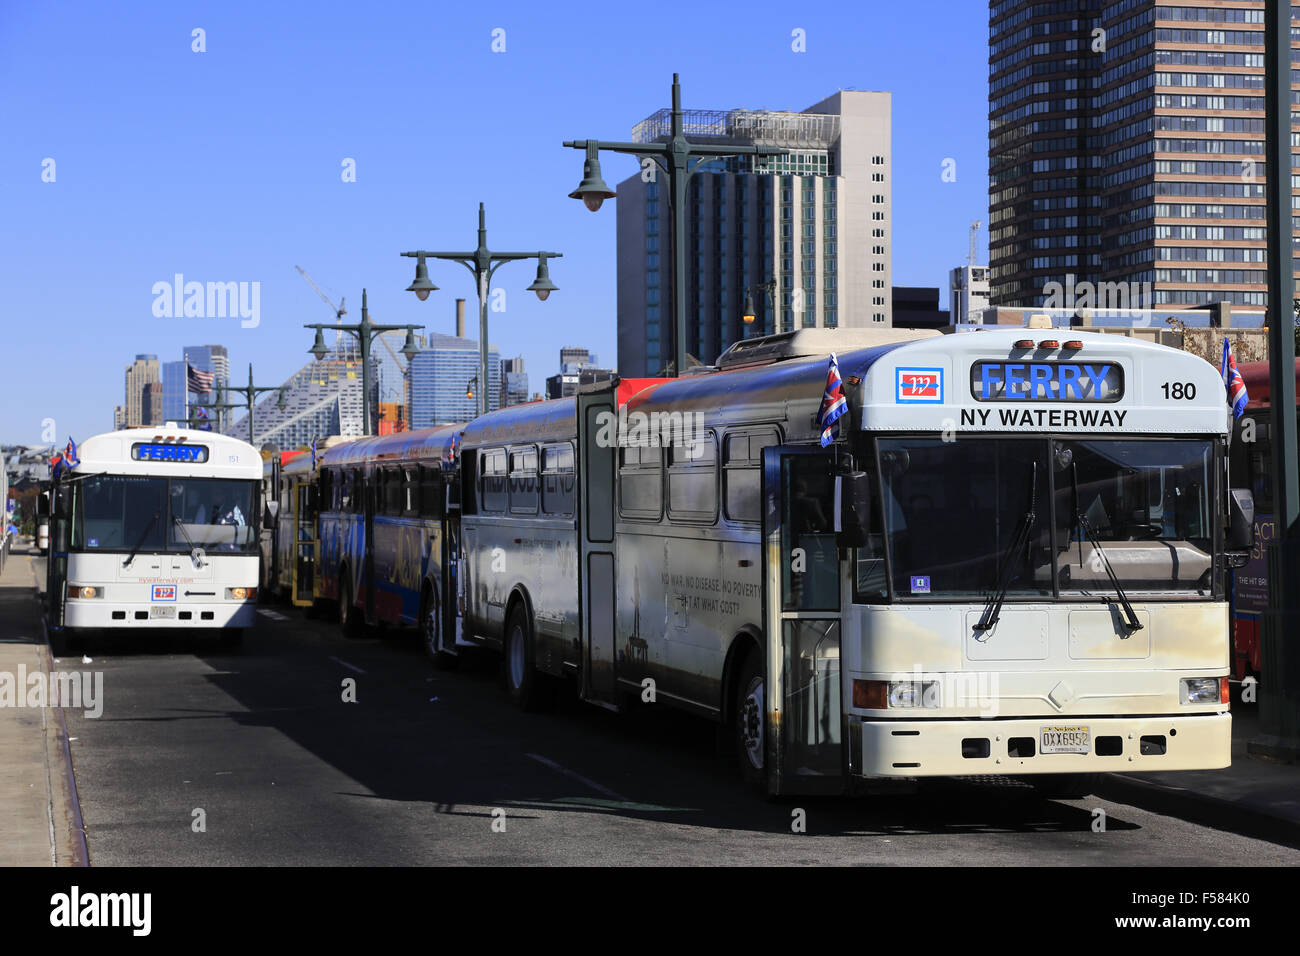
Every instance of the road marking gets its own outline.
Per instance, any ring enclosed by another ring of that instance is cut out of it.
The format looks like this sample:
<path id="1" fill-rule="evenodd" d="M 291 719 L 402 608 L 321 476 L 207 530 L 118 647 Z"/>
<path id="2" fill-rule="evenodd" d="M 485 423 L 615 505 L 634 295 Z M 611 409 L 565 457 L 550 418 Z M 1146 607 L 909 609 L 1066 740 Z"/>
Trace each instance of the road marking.
<path id="1" fill-rule="evenodd" d="M 357 673 L 365 674 L 366 672 L 362 669 L 338 658 L 334 656 L 330 656 L 329 659 Z"/>
<path id="2" fill-rule="evenodd" d="M 526 756 L 554 770 L 579 782 L 610 799 L 625 803 L 631 802 L 627 798 L 608 788 L 574 771 L 568 769 L 548 758 L 540 755 L 530 753 Z"/>
<path id="3" fill-rule="evenodd" d="M 270 619 L 277 621 L 286 621 L 290 619 L 287 616 L 276 611 L 268 609 L 259 608 L 257 613 Z"/>

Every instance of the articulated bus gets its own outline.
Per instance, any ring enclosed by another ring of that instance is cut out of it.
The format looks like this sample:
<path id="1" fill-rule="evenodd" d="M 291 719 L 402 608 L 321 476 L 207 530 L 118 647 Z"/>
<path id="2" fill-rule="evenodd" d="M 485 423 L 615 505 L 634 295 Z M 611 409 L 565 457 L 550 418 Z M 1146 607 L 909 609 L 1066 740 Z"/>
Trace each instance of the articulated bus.
<path id="1" fill-rule="evenodd" d="M 47 566 L 47 623 L 63 648 L 87 630 L 114 628 L 219 629 L 223 643 L 238 644 L 244 628 L 253 625 L 259 576 L 262 460 L 257 450 L 243 441 L 210 432 L 168 426 L 121 430 L 89 438 L 80 447 L 80 462 L 54 480 L 45 503 L 50 515 L 50 551 Z"/>
<path id="2" fill-rule="evenodd" d="M 1233 574 L 1232 601 L 1232 619 L 1235 677 L 1251 676 L 1262 680 L 1259 635 L 1261 616 L 1268 606 L 1268 588 L 1266 548 L 1277 536 L 1273 513 L 1272 484 L 1272 434 L 1273 420 L 1270 398 L 1269 363 L 1265 362 L 1244 363 L 1239 368 L 1249 396 L 1246 412 L 1237 421 L 1231 444 L 1232 474 L 1241 478 L 1241 483 L 1252 490 L 1256 511 L 1255 520 L 1256 540 L 1247 565 Z M 1300 359 L 1296 361 L 1297 385 L 1300 386 Z"/>
<path id="3" fill-rule="evenodd" d="M 319 461 L 319 555 L 315 594 L 336 603 L 340 625 L 350 634 L 373 624 L 418 625 L 427 651 L 439 663 L 454 663 L 454 618 L 443 614 L 448 595 L 454 595 L 458 497 L 454 452 L 461 426 L 451 425 L 438 428 L 349 441 L 328 449 Z"/>
<path id="4" fill-rule="evenodd" d="M 991 329 L 949 336 L 903 330 L 804 330 L 736 343 L 712 370 L 671 380 L 618 380 L 582 385 L 574 398 L 507 408 L 441 434 L 430 452 L 407 454 L 373 439 L 340 448 L 326 473 L 341 529 L 322 516 L 322 572 L 337 554 L 339 590 L 348 608 L 401 605 L 400 620 L 432 602 L 447 610 L 434 632 L 446 657 L 468 642 L 500 651 L 509 695 L 526 710 L 545 707 L 566 682 L 587 702 L 615 709 L 663 702 L 727 726 L 746 782 L 767 794 L 852 791 L 888 779 L 980 774 L 1023 775 L 1050 793 L 1083 793 L 1095 772 L 1220 768 L 1230 763 L 1227 573 L 1252 547 L 1250 493 L 1229 487 L 1226 453 L 1229 417 L 1221 379 L 1210 364 L 1184 352 L 1103 334 L 1044 329 Z M 460 508 L 440 550 L 460 574 L 430 574 L 429 547 L 398 548 L 387 572 L 362 574 L 353 564 L 377 559 L 379 510 L 408 521 L 421 462 L 437 458 L 442 481 L 457 476 Z M 848 412 L 825 433 L 820 417 L 834 349 Z"/>

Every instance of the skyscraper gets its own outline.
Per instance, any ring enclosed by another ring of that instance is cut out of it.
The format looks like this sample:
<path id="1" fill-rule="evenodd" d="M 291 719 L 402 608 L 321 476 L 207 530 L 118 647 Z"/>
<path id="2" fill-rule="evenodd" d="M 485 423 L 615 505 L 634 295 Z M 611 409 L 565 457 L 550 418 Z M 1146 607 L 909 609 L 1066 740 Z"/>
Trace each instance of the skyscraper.
<path id="1" fill-rule="evenodd" d="M 1062 288 L 1079 289 L 1085 282 L 1094 308 L 1144 308 L 1224 302 L 1259 306 L 1265 302 L 1264 110 L 1264 3 L 1180 0 L 1177 6 L 1158 5 L 1152 0 L 1087 0 L 1048 4 L 1026 0 L 991 0 L 989 81 L 990 295 L 992 306 L 1058 305 Z"/>
<path id="2" fill-rule="evenodd" d="M 529 400 L 529 381 L 522 357 L 502 359 L 501 364 L 502 397 L 501 402 L 502 407 L 507 407 L 524 403 Z"/>
<path id="3" fill-rule="evenodd" d="M 688 268 L 686 352 L 708 364 L 743 336 L 808 327 L 888 327 L 891 323 L 891 120 L 889 92 L 839 91 L 802 112 L 686 110 L 688 138 L 705 142 L 776 146 L 790 151 L 786 156 L 763 160 L 747 156 L 709 162 L 691 177 L 688 188 Z M 671 234 L 667 180 L 646 172 L 632 176 L 617 186 L 618 290 L 618 369 L 624 375 L 656 374 L 673 359 L 673 311 Z M 669 110 L 661 110 L 634 127 L 634 142 L 663 142 L 670 129 Z M 747 296 L 752 295 L 757 320 L 749 331 L 742 320 Z"/>
<path id="4" fill-rule="evenodd" d="M 162 414 L 164 421 L 183 423 L 188 414 L 188 384 L 187 363 L 183 360 L 162 363 Z"/>
<path id="5" fill-rule="evenodd" d="M 203 346 L 186 346 L 183 350 L 184 359 L 196 369 L 213 373 L 214 379 L 214 390 L 208 393 L 194 394 L 191 399 L 191 404 L 197 402 L 208 403 L 218 401 L 223 389 L 230 384 L 229 373 L 229 361 L 227 349 L 221 345 L 205 345 Z M 231 420 L 227 410 L 222 409 L 212 412 L 213 418 L 223 426 Z"/>
<path id="6" fill-rule="evenodd" d="M 159 362 L 156 355 L 148 354 L 138 354 L 132 364 L 125 369 L 124 427 L 137 427 L 146 424 L 145 385 L 160 382 L 161 374 Z"/>
<path id="7" fill-rule="evenodd" d="M 483 383 L 478 382 L 479 360 L 477 340 L 430 332 L 427 346 L 414 356 L 408 369 L 410 398 L 410 428 L 419 429 L 447 423 L 469 421 L 477 416 L 477 394 Z M 489 412 L 500 407 L 502 364 L 496 346 L 489 346 L 487 395 Z"/>

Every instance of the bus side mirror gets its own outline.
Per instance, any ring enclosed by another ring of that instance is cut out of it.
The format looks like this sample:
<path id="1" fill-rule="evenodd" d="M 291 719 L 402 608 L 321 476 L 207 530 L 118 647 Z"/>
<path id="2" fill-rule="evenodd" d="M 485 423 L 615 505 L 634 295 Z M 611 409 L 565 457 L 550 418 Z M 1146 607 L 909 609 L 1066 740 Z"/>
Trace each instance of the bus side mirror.
<path id="1" fill-rule="evenodd" d="M 1250 552 L 1255 548 L 1255 511 L 1252 492 L 1247 489 L 1231 488 L 1229 494 L 1229 525 L 1225 550 L 1228 554 L 1228 562 L 1231 567 L 1243 567 L 1249 561 Z"/>
<path id="2" fill-rule="evenodd" d="M 860 547 L 866 545 L 871 531 L 871 478 L 866 472 L 850 472 L 835 476 L 835 527 L 838 547 Z"/>

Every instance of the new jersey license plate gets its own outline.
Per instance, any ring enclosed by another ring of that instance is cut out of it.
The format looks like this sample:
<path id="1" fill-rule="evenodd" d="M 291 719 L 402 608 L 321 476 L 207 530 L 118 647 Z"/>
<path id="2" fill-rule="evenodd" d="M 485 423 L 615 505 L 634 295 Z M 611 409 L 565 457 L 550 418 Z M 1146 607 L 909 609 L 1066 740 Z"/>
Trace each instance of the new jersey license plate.
<path id="1" fill-rule="evenodd" d="M 1091 739 L 1089 726 L 1069 725 L 1070 726 L 1040 726 L 1040 738 L 1039 753 L 1044 754 L 1089 754 L 1091 750 Z"/>
<path id="2" fill-rule="evenodd" d="M 155 619 L 174 619 L 176 616 L 176 606 L 151 606 L 150 611 L 150 618 Z"/>

